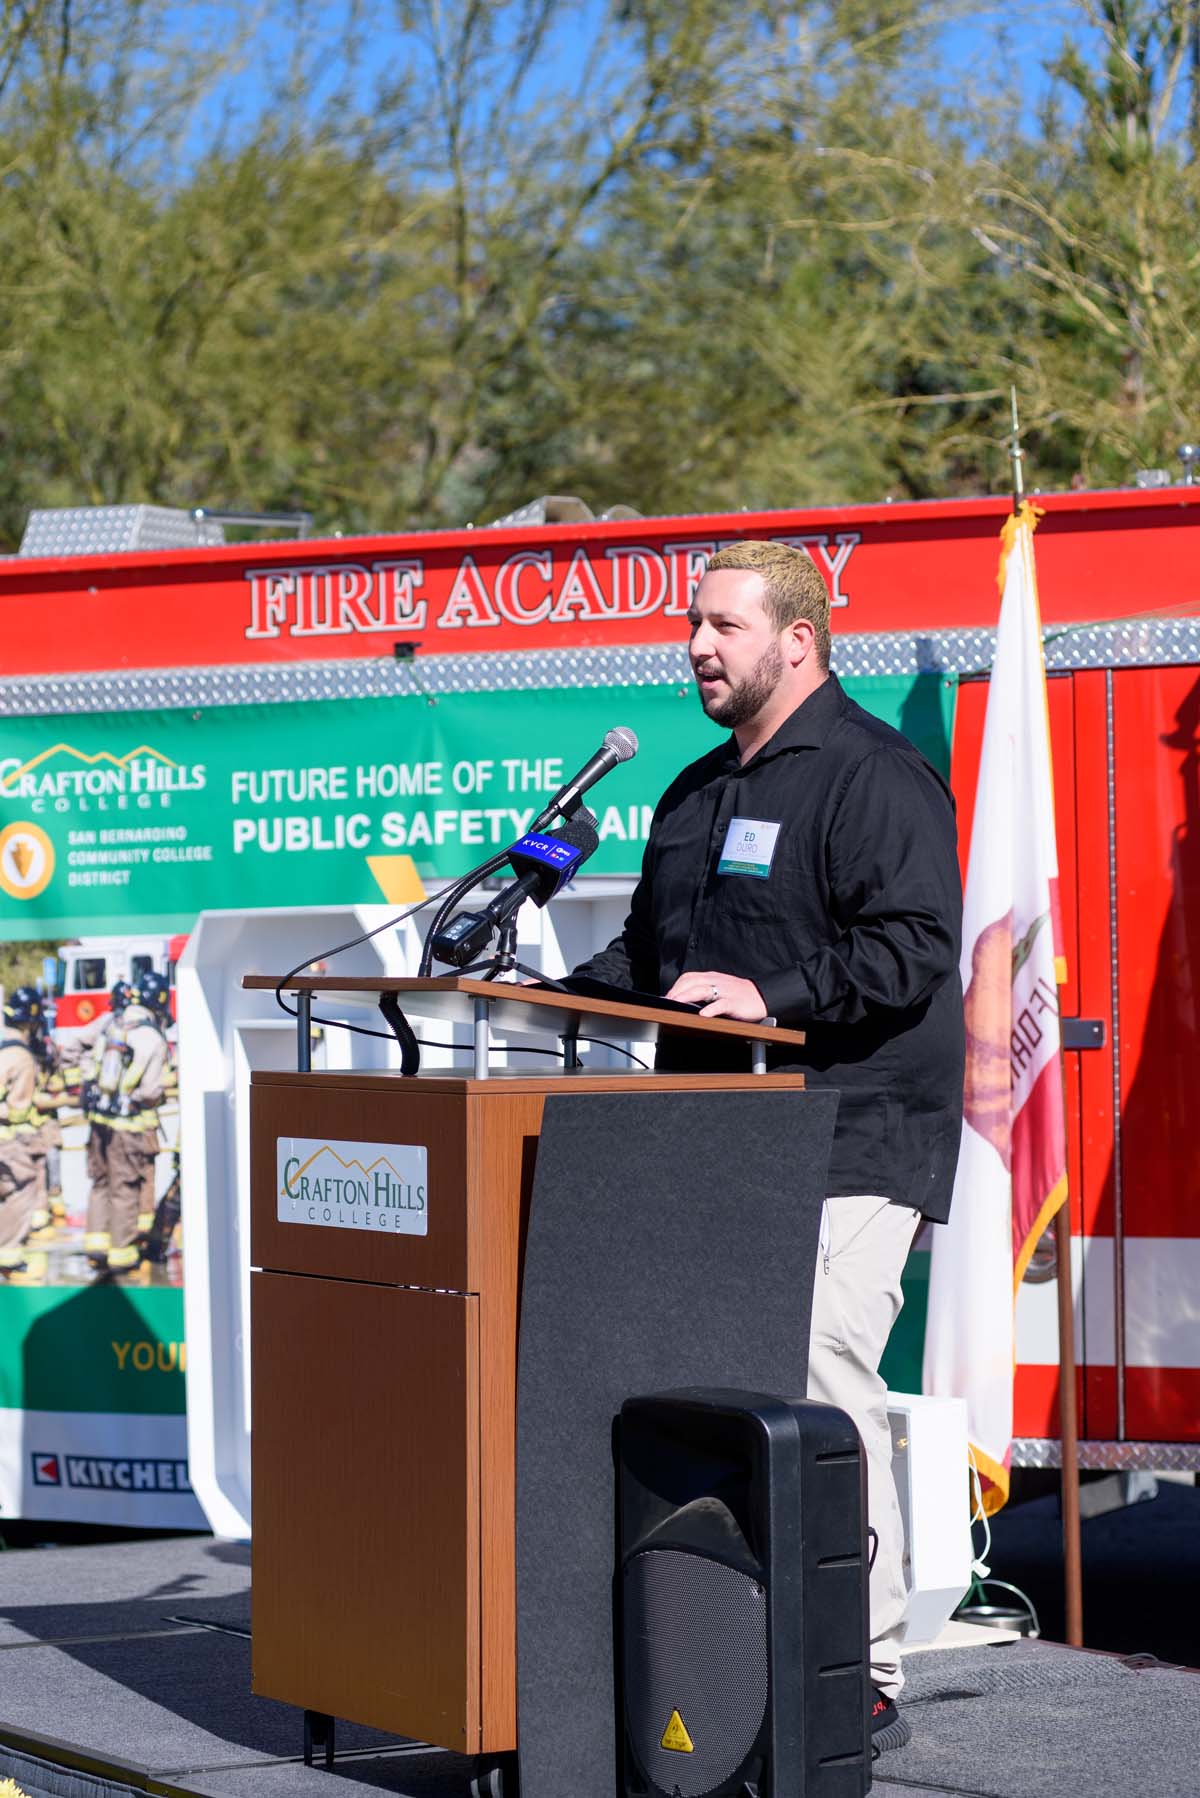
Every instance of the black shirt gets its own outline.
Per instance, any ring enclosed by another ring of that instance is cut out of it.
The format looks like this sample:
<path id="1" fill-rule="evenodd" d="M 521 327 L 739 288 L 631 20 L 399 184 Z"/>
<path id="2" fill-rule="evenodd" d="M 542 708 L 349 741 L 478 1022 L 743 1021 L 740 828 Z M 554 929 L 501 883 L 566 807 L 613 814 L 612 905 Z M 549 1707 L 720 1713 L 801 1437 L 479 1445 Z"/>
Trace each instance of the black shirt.
<path id="1" fill-rule="evenodd" d="M 684 971 L 709 969 L 753 980 L 777 1023 L 807 1031 L 805 1049 L 768 1052 L 769 1068 L 804 1070 L 809 1085 L 841 1090 L 827 1190 L 830 1196 L 874 1193 L 911 1206 L 938 1222 L 948 1215 L 961 1128 L 964 1052 L 962 996 L 958 974 L 962 902 L 953 800 L 947 785 L 906 738 L 853 702 L 832 674 L 744 766 L 733 737 L 679 774 L 658 803 L 625 930 L 604 950 L 575 971 L 636 990 L 665 993 Z M 748 1047 L 693 1043 L 681 1033 L 659 1039 L 658 1067 L 739 1071 L 750 1068 Z M 738 837 L 749 857 L 729 867 Z"/>

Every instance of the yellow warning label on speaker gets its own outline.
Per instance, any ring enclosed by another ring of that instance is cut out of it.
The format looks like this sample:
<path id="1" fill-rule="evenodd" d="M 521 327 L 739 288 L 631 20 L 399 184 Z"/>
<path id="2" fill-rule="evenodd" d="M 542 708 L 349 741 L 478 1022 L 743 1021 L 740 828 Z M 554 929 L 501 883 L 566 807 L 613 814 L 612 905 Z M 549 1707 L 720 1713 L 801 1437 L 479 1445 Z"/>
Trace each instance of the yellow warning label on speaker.
<path id="1" fill-rule="evenodd" d="M 663 1749 L 686 1753 L 694 1753 L 694 1745 L 678 1710 L 674 1709 L 668 1722 L 660 1744 Z"/>

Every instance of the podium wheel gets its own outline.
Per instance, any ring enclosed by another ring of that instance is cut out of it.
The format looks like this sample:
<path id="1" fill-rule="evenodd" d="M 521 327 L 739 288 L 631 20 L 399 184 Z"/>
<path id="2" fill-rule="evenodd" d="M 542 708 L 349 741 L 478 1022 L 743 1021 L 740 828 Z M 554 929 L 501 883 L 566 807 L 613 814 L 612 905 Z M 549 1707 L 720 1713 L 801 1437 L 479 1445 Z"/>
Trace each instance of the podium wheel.
<path id="1" fill-rule="evenodd" d="M 492 1762 L 479 1765 L 469 1784 L 470 1798 L 519 1798 L 519 1786 L 517 1756 L 513 1753 L 507 1754 Z"/>

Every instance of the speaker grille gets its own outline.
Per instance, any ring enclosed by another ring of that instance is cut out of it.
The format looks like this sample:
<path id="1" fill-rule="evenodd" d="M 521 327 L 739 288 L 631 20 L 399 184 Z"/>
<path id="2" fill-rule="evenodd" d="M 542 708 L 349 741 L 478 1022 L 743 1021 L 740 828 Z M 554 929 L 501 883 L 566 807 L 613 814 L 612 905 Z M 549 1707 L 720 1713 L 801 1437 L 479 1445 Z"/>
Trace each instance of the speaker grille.
<path id="1" fill-rule="evenodd" d="M 752 1577 L 702 1555 L 663 1549 L 633 1554 L 624 1569 L 624 1669 L 626 1722 L 631 1746 L 640 1768 L 656 1791 L 681 1798 L 701 1798 L 733 1775 L 747 1757 L 761 1728 L 768 1698 L 768 1653 L 765 1591 Z M 662 1748 L 662 1739 L 673 1712 L 677 1710 L 693 1743 L 693 1753 Z"/>

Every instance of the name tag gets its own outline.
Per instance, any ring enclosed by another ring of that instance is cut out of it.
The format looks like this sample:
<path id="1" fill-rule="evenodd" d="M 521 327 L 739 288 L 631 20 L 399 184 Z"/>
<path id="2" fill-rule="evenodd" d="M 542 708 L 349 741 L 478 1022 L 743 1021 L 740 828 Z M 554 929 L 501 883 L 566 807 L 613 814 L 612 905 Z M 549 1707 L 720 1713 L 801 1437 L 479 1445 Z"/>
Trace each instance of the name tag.
<path id="1" fill-rule="evenodd" d="M 718 874 L 737 874 L 763 878 L 768 878 L 781 824 L 777 822 L 735 817 L 730 821 L 718 866 Z"/>

